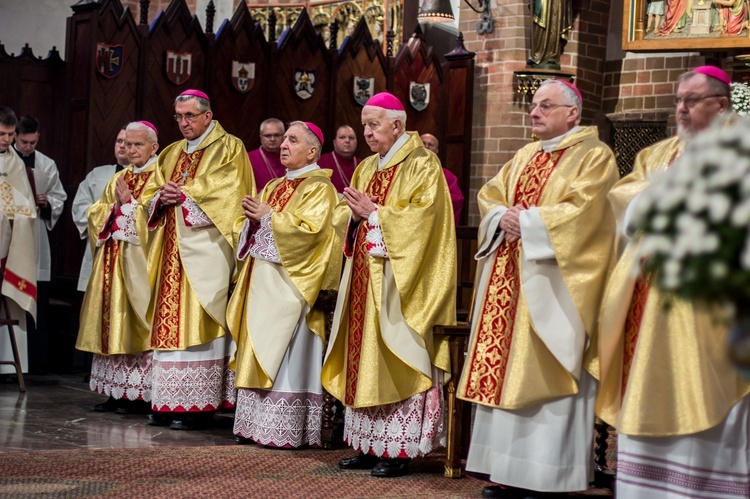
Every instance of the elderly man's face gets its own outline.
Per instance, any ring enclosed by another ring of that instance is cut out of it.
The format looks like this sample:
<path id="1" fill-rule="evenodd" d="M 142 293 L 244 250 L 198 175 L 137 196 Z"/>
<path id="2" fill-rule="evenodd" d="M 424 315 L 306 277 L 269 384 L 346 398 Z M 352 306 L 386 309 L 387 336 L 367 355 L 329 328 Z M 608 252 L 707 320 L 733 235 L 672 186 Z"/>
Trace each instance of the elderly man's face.
<path id="1" fill-rule="evenodd" d="M 438 142 L 437 138 L 430 134 L 424 134 L 420 136 L 420 137 L 425 147 L 426 148 L 436 154 L 438 154 L 439 149 L 438 148 Z"/>
<path id="2" fill-rule="evenodd" d="M 117 137 L 114 147 L 114 153 L 118 164 L 125 166 L 129 164 L 129 157 L 127 149 L 125 145 L 126 134 L 126 130 L 120 130 Z"/>
<path id="3" fill-rule="evenodd" d="M 577 108 L 566 103 L 561 89 L 555 84 L 551 84 L 540 87 L 533 97 L 529 112 L 532 122 L 532 133 L 542 140 L 546 140 L 561 136 L 573 128 L 577 118 Z"/>
<path id="4" fill-rule="evenodd" d="M 304 167 L 313 162 L 315 157 L 314 148 L 308 145 L 306 138 L 306 131 L 301 125 L 293 125 L 288 129 L 284 135 L 284 139 L 280 147 L 280 161 L 288 170 L 296 170 Z"/>
<path id="5" fill-rule="evenodd" d="M 0 152 L 5 152 L 10 146 L 15 136 L 15 126 L 11 126 L 0 124 Z"/>
<path id="6" fill-rule="evenodd" d="M 362 112 L 361 119 L 364 130 L 364 136 L 365 140 L 373 152 L 377 153 L 381 156 L 385 156 L 398 138 L 399 132 L 396 123 L 390 123 L 386 116 L 386 112 L 383 108 L 372 106 L 364 106 Z"/>
<path id="7" fill-rule="evenodd" d="M 144 166 L 149 159 L 155 154 L 158 148 L 158 144 L 150 141 L 146 130 L 127 130 L 125 143 L 129 158 L 130 163 L 138 167 Z"/>
<path id="8" fill-rule="evenodd" d="M 188 140 L 193 140 L 200 137 L 208 128 L 211 122 L 212 112 L 208 110 L 204 112 L 200 111 L 199 104 L 195 98 L 192 98 L 175 104 L 175 117 L 183 137 Z"/>
<path id="9" fill-rule="evenodd" d="M 698 74 L 679 83 L 676 98 L 676 119 L 679 135 L 684 138 L 689 138 L 708 127 L 717 116 L 728 108 L 728 101 L 726 97 L 712 94 L 707 82 L 708 76 L 702 74 Z"/>
<path id="10" fill-rule="evenodd" d="M 284 135 L 283 129 L 281 125 L 277 123 L 268 123 L 264 125 L 260 135 L 261 145 L 266 151 L 278 153 L 280 149 Z"/>
<path id="11" fill-rule="evenodd" d="M 334 149 L 337 153 L 346 158 L 353 156 L 357 146 L 357 139 L 354 131 L 351 127 L 345 126 L 341 126 L 338 130 L 335 138 L 333 142 Z"/>

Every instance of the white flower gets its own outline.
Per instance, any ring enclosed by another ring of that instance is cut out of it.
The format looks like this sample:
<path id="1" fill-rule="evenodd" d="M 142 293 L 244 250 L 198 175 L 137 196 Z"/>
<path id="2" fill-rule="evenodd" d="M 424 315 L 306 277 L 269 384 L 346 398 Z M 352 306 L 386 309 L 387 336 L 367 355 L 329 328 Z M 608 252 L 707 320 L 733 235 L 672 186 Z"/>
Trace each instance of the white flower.
<path id="1" fill-rule="evenodd" d="M 708 203 L 708 208 L 709 216 L 712 222 L 719 222 L 725 220 L 728 213 L 731 208 L 731 200 L 728 196 L 718 193 L 710 196 Z"/>
<path id="2" fill-rule="evenodd" d="M 738 205 L 733 209 L 730 218 L 730 222 L 733 226 L 738 228 L 745 227 L 750 223 L 750 199 L 745 199 Z"/>
<path id="3" fill-rule="evenodd" d="M 652 221 L 651 226 L 654 230 L 660 232 L 667 228 L 669 224 L 669 217 L 663 214 L 658 214 L 660 215 L 656 215 Z"/>
<path id="4" fill-rule="evenodd" d="M 728 266 L 724 262 L 720 261 L 715 261 L 711 263 L 709 270 L 710 275 L 714 278 L 719 279 L 723 278 L 727 276 L 729 272 Z"/>

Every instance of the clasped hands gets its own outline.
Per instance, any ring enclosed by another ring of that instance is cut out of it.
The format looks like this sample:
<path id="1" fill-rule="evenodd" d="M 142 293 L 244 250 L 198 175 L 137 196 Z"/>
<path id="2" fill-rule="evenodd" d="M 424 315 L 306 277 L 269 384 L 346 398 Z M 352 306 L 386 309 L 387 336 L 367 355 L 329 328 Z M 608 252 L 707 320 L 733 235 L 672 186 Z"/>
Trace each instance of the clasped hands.
<path id="1" fill-rule="evenodd" d="M 247 194 L 242 201 L 242 207 L 247 218 L 253 222 L 259 223 L 261 218 L 271 211 L 271 207 L 270 205 L 255 198 Z"/>
<path id="2" fill-rule="evenodd" d="M 500 219 L 500 228 L 506 233 L 505 237 L 507 241 L 511 243 L 517 241 L 521 236 L 521 232 L 519 218 L 520 213 L 526 209 L 521 205 L 516 205 L 509 209 Z"/>
<path id="3" fill-rule="evenodd" d="M 182 191 L 180 185 L 172 181 L 168 181 L 167 183 L 163 184 L 160 190 L 161 193 L 160 198 L 160 203 L 165 206 L 175 205 L 181 203 L 181 197 Z"/>
<path id="4" fill-rule="evenodd" d="M 116 190 L 116 194 L 118 207 L 129 202 L 132 198 L 132 193 L 124 179 L 120 177 L 116 180 L 116 184 L 115 186 Z"/>
<path id="5" fill-rule="evenodd" d="M 352 218 L 356 223 L 363 219 L 367 219 L 372 212 L 376 210 L 375 199 L 368 197 L 363 193 L 352 187 L 345 187 L 343 194 L 345 200 L 352 213 Z"/>

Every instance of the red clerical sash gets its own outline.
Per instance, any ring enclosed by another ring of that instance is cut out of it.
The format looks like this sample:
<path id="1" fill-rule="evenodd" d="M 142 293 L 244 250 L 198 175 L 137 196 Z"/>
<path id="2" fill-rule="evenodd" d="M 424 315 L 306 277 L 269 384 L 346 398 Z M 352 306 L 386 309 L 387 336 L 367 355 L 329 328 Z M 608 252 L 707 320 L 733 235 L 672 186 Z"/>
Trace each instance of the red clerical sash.
<path id="1" fill-rule="evenodd" d="M 363 219 L 360 223 L 355 236 L 355 244 L 353 252 L 351 286 L 349 296 L 349 311 L 347 353 L 346 388 L 345 405 L 352 406 L 355 399 L 359 368 L 360 354 L 365 324 L 365 312 L 369 281 L 368 254 L 366 236 L 370 225 Z M 399 165 L 382 170 L 378 170 L 370 181 L 364 193 L 368 198 L 374 198 L 374 203 L 384 206 L 386 198 Z"/>
<path id="2" fill-rule="evenodd" d="M 476 348 L 471 348 L 470 368 L 465 397 L 484 404 L 498 406 L 500 402 L 509 357 L 521 286 L 519 268 L 521 250 L 520 239 L 511 243 L 504 240 L 498 248 L 489 277 L 476 333 Z M 520 204 L 526 207 L 537 206 L 542 195 L 547 182 L 565 151 L 561 150 L 550 153 L 539 152 L 534 155 L 522 172 L 516 185 L 513 204 Z"/>
<path id="3" fill-rule="evenodd" d="M 180 315 L 181 281 L 184 270 L 179 255 L 176 221 L 176 209 L 183 209 L 179 204 L 170 207 L 169 213 L 165 213 L 164 247 L 158 281 L 153 323 L 151 346 L 155 349 L 179 349 L 181 345 L 179 331 Z M 177 164 L 172 173 L 170 180 L 182 185 L 189 179 L 193 178 L 206 149 L 202 149 L 190 154 L 181 151 Z"/>
<path id="4" fill-rule="evenodd" d="M 102 299 L 101 348 L 104 354 L 109 353 L 111 295 L 112 289 L 112 279 L 115 274 L 122 241 L 115 240 L 110 237 L 99 251 L 103 251 L 102 282 Z M 137 200 L 140 196 L 145 185 L 151 176 L 153 172 L 133 173 L 131 169 L 124 174 L 123 178 L 132 194 L 133 198 Z"/>

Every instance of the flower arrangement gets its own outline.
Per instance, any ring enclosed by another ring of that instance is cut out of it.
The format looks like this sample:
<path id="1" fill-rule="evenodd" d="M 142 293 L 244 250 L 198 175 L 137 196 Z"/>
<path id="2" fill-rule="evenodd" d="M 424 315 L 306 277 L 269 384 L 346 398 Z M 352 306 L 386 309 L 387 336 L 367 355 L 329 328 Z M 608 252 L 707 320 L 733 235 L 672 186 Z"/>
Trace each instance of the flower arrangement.
<path id="1" fill-rule="evenodd" d="M 741 116 L 747 116 L 750 112 L 750 87 L 745 83 L 731 83 L 731 98 L 732 106 L 736 113 Z"/>
<path id="2" fill-rule="evenodd" d="M 636 218 L 639 222 L 639 231 L 643 236 L 641 253 L 646 271 L 653 271 L 656 284 L 679 297 L 710 303 L 750 302 L 750 118 L 745 118 L 730 126 L 723 122 L 693 139 L 675 165 L 664 174 L 654 179 L 650 188 L 643 192 L 637 206 Z"/>

